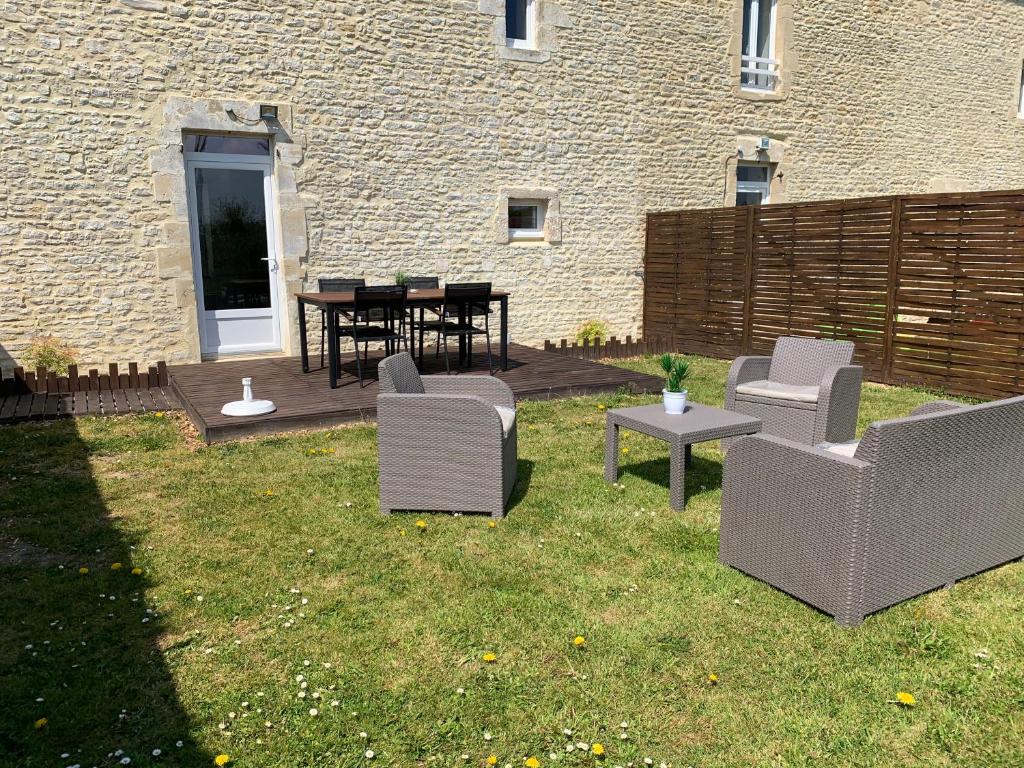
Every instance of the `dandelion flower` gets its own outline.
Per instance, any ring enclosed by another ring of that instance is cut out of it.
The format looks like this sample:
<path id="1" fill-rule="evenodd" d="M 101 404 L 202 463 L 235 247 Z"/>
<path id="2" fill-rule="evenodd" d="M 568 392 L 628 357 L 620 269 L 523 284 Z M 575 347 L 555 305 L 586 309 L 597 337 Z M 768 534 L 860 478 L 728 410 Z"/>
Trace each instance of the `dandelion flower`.
<path id="1" fill-rule="evenodd" d="M 487 652 L 483 654 L 482 659 L 485 663 L 493 663 L 497 661 L 497 657 L 495 653 L 491 652 Z"/>
<path id="2" fill-rule="evenodd" d="M 415 524 L 418 528 L 422 530 L 426 529 L 427 525 L 426 521 L 422 519 L 418 519 Z"/>
<path id="3" fill-rule="evenodd" d="M 131 574 L 137 576 L 142 575 L 143 571 L 144 570 L 140 567 L 135 567 L 131 569 Z"/>
<path id="4" fill-rule="evenodd" d="M 713 673 L 708 675 L 708 680 L 709 684 L 713 686 L 718 684 L 719 680 L 718 675 Z"/>
<path id="5" fill-rule="evenodd" d="M 622 448 L 621 451 L 624 454 L 628 454 L 630 450 L 628 446 Z"/>
<path id="6" fill-rule="evenodd" d="M 229 764 L 231 760 L 230 755 L 222 753 L 215 756 L 214 761 L 215 765 L 220 766 L 225 766 Z"/>
<path id="7" fill-rule="evenodd" d="M 540 761 L 535 757 L 532 756 L 525 759 L 524 764 L 527 768 L 540 768 Z"/>
<path id="8" fill-rule="evenodd" d="M 599 404 L 596 406 L 598 411 L 605 411 L 607 407 L 603 404 Z"/>
<path id="9" fill-rule="evenodd" d="M 909 708 L 916 705 L 916 698 L 911 694 L 904 691 L 899 691 L 896 696 L 897 702 L 901 705 Z"/>
<path id="10" fill-rule="evenodd" d="M 497 764 L 498 760 L 497 756 L 492 754 L 486 758 L 486 765 L 493 766 Z"/>
<path id="11" fill-rule="evenodd" d="M 43 728 L 48 724 L 48 719 L 44 717 L 41 717 L 34 722 L 34 727 L 37 731 Z"/>
<path id="12" fill-rule="evenodd" d="M 596 756 L 601 757 L 605 755 L 605 749 L 602 743 L 594 743 L 591 749 L 592 753 Z"/>
<path id="13" fill-rule="evenodd" d="M 497 526 L 496 522 L 492 520 L 488 522 L 488 527 L 491 528 L 496 528 Z"/>
<path id="14" fill-rule="evenodd" d="M 79 574 L 83 575 L 87 575 L 89 572 L 89 568 L 83 566 L 78 569 Z"/>
<path id="15" fill-rule="evenodd" d="M 116 562 L 111 565 L 111 570 L 117 571 L 118 570 L 122 569 L 123 565 L 119 562 Z"/>
<path id="16" fill-rule="evenodd" d="M 584 637 L 578 634 L 573 640 L 574 646 L 578 648 L 583 646 L 587 643 Z"/>

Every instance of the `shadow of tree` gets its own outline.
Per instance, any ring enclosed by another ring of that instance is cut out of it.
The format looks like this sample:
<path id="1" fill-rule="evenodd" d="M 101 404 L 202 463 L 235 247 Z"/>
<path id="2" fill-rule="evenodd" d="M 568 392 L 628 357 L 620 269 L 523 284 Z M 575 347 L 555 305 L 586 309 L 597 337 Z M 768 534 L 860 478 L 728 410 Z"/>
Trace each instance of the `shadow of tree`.
<path id="1" fill-rule="evenodd" d="M 211 765 L 213 760 L 189 737 L 189 719 L 181 705 L 161 647 L 163 631 L 160 611 L 146 598 L 151 576 L 134 568 L 135 540 L 115 525 L 90 469 L 90 456 L 105 451 L 102 439 L 87 442 L 80 434 L 78 421 L 59 421 L 0 428 L 0 644 L 0 766 L 111 765 L 130 757 L 130 765 Z M 146 445 L 124 446 L 124 437 L 117 449 L 146 450 Z"/>

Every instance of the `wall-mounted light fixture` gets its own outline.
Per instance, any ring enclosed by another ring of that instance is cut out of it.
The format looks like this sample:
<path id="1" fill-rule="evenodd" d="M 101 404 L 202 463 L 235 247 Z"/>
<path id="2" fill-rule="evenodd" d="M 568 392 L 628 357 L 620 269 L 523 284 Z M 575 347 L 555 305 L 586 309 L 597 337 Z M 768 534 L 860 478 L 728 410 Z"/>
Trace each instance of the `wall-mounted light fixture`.
<path id="1" fill-rule="evenodd" d="M 261 104 L 259 110 L 260 120 L 267 121 L 278 121 L 278 107 L 274 105 Z"/>

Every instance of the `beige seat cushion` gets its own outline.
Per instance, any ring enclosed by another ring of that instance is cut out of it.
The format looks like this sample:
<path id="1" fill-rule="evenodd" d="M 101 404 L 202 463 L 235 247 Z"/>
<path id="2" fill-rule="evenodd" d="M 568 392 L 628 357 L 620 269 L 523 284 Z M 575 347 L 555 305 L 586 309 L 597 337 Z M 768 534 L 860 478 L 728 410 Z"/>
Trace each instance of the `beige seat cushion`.
<path id="1" fill-rule="evenodd" d="M 503 433 L 503 436 L 508 436 L 512 428 L 515 424 L 516 418 L 516 413 L 515 409 L 499 406 L 494 406 L 501 420 Z"/>
<path id="2" fill-rule="evenodd" d="M 818 445 L 817 447 L 842 456 L 853 458 L 859 445 L 859 441 L 855 440 L 841 443 L 833 443 L 825 442 Z"/>
<path id="3" fill-rule="evenodd" d="M 807 403 L 817 403 L 819 395 L 819 386 L 807 386 L 791 385 L 768 381 L 753 381 L 736 387 L 736 394 Z"/>

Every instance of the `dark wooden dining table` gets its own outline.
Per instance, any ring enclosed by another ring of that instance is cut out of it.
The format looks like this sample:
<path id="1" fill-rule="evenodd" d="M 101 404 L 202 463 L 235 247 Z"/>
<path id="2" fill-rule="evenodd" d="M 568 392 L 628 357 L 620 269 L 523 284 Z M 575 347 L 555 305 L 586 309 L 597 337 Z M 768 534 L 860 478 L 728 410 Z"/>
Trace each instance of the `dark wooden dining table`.
<path id="1" fill-rule="evenodd" d="M 302 372 L 309 372 L 309 363 L 305 306 L 312 305 L 324 311 L 327 330 L 330 388 L 337 388 L 340 371 L 339 340 L 335 331 L 338 313 L 353 312 L 355 308 L 355 291 L 339 291 L 335 292 L 304 292 L 296 294 L 300 336 Z M 419 322 L 423 322 L 425 310 L 444 305 L 445 293 L 443 288 L 432 289 L 412 289 L 407 293 L 406 308 L 419 312 Z M 500 304 L 500 361 L 499 366 L 501 370 L 508 370 L 508 292 L 492 291 L 490 301 Z M 414 324 L 409 323 L 409 347 L 415 357 L 416 342 Z M 459 337 L 460 360 L 466 353 L 466 337 Z M 420 360 L 422 366 L 422 342 Z"/>

